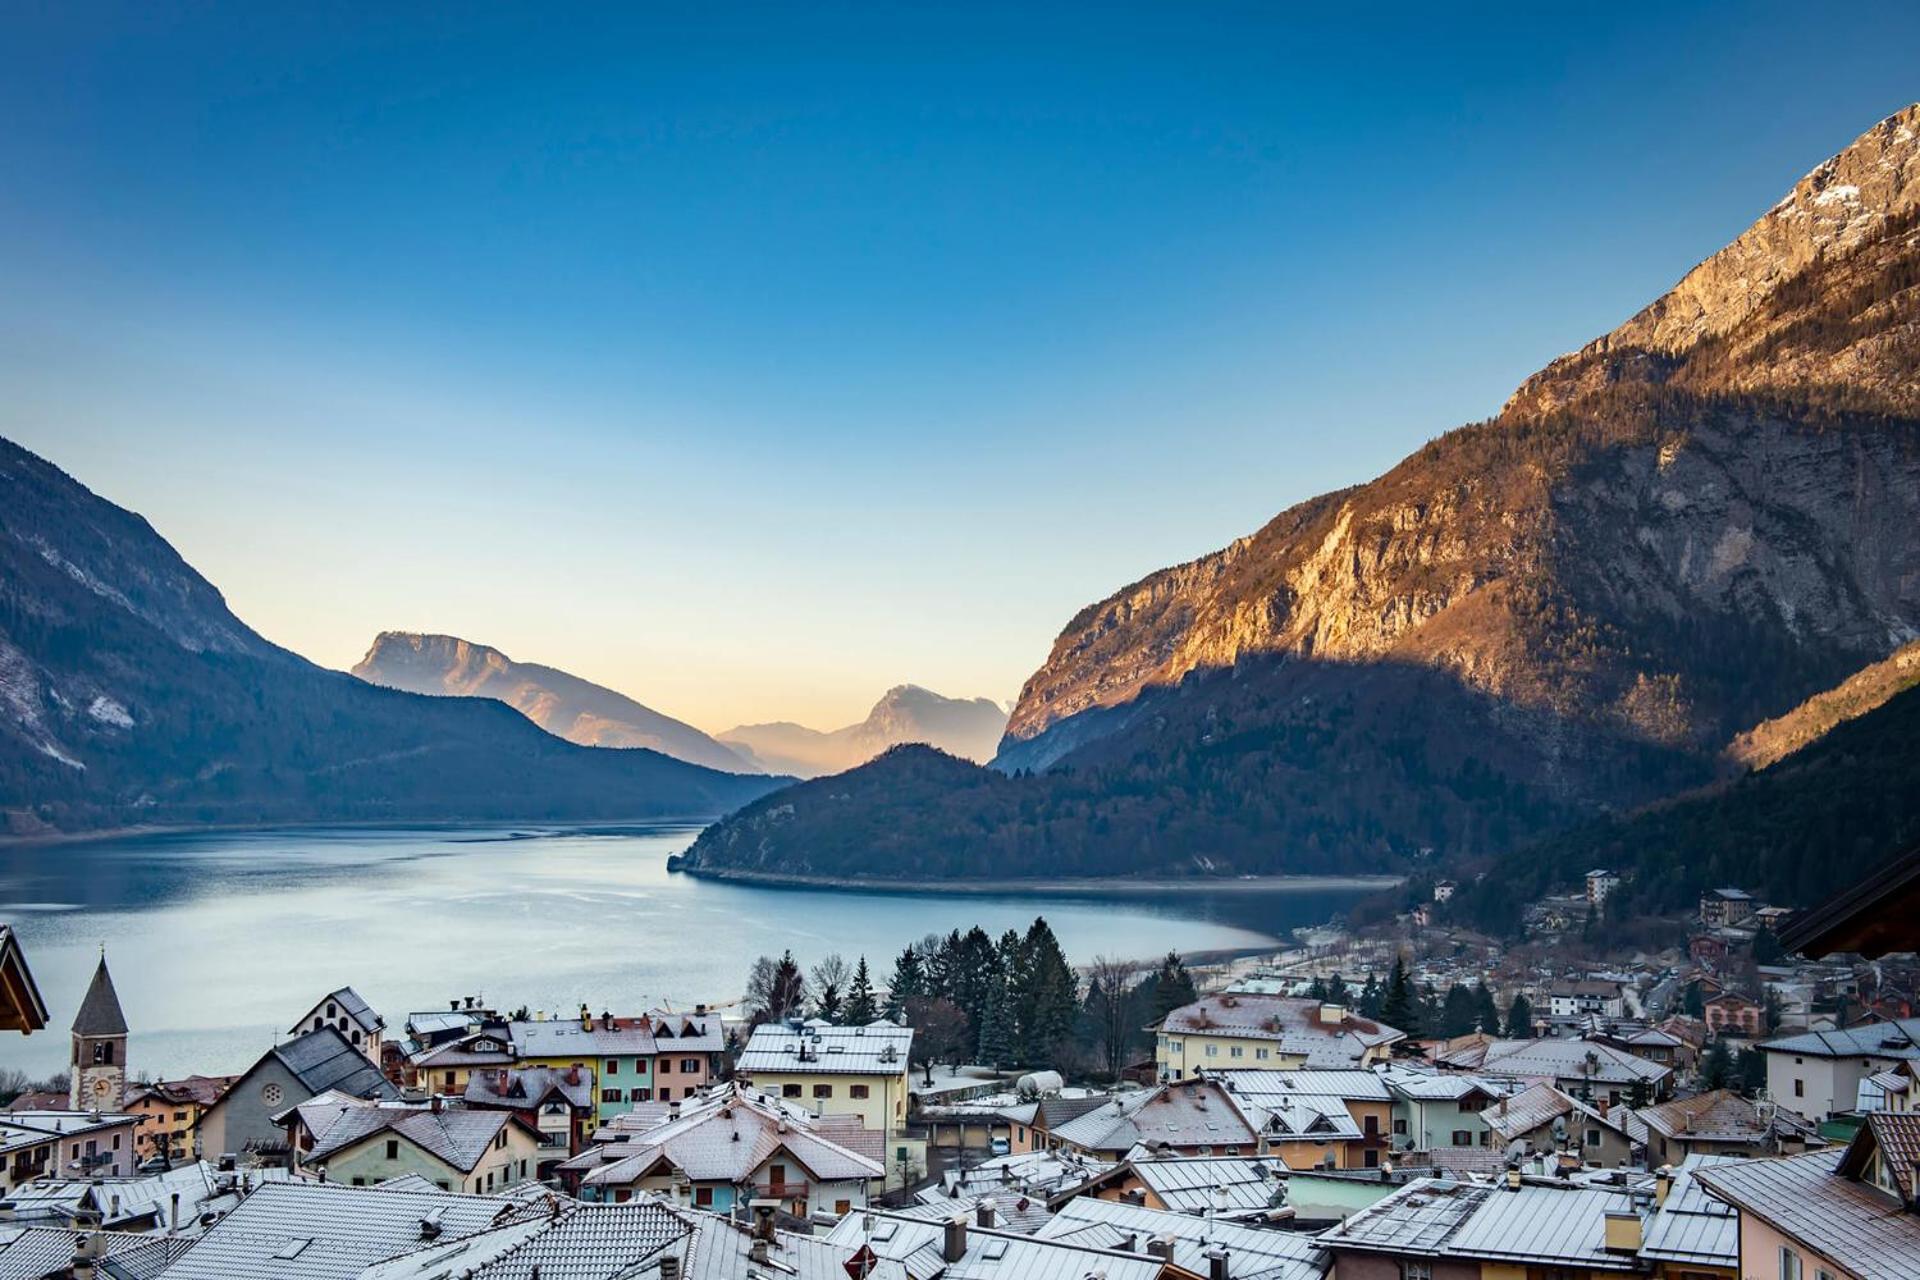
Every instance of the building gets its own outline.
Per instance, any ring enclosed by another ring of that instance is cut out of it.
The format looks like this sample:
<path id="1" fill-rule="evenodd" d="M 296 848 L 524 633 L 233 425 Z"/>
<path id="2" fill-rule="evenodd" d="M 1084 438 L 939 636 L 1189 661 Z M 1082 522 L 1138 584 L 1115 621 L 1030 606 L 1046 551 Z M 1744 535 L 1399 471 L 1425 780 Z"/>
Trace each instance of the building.
<path id="1" fill-rule="evenodd" d="M 1695 1175 L 1709 1192 L 1738 1210 L 1739 1273 L 1743 1276 L 1811 1280 L 1823 1275 L 1833 1280 L 1903 1280 L 1920 1274 L 1920 1200 L 1916 1196 L 1915 1152 L 1920 1152 L 1920 1114 L 1872 1113 L 1843 1151 L 1826 1150 L 1779 1159 L 1749 1160 L 1700 1168 Z"/>
<path id="2" fill-rule="evenodd" d="M 924 1141 L 906 1134 L 912 1030 L 883 1021 L 863 1026 L 838 1026 L 816 1020 L 802 1024 L 765 1024 L 757 1028 L 735 1063 L 734 1076 L 760 1091 L 801 1104 L 818 1115 L 857 1114 L 866 1128 L 885 1134 L 888 1144 L 886 1159 L 890 1188 L 918 1179 L 925 1167 Z"/>
<path id="3" fill-rule="evenodd" d="M 694 1101 L 669 1104 L 674 1111 L 649 1128 L 636 1128 L 588 1153 L 596 1163 L 579 1178 L 584 1199 L 622 1203 L 644 1192 L 663 1196 L 686 1206 L 726 1213 L 753 1200 L 778 1201 L 784 1211 L 801 1218 L 816 1213 L 842 1216 L 866 1206 L 885 1184 L 885 1136 L 853 1114 L 814 1115 L 803 1107 L 729 1083 Z"/>
<path id="4" fill-rule="evenodd" d="M 1604 980 L 1579 980 L 1557 983 L 1548 989 L 1548 1014 L 1554 1018 L 1576 1018 L 1591 1015 L 1607 1018 L 1622 1018 L 1626 1012 L 1624 989 L 1620 982 Z"/>
<path id="5" fill-rule="evenodd" d="M 1204 1079 L 1165 1084 L 1103 1100 L 1102 1105 L 1060 1125 L 1049 1133 L 1051 1147 L 1115 1162 L 1142 1144 L 1152 1151 L 1188 1155 L 1258 1155 L 1267 1150 L 1261 1131 L 1276 1115 L 1240 1102 L 1221 1083 Z M 1318 1150 L 1315 1159 L 1360 1133 L 1342 1107 L 1336 1107 L 1338 1119 L 1315 1112 L 1314 1119 L 1325 1124 L 1325 1132 L 1308 1138 Z M 1289 1114 L 1285 1123 L 1302 1123 L 1300 1114 Z"/>
<path id="6" fill-rule="evenodd" d="M 1057 1189 L 1052 1198 L 1057 1207 L 1077 1197 L 1124 1202 L 1173 1213 L 1261 1219 L 1285 1203 L 1289 1171 L 1282 1163 L 1263 1156 L 1205 1157 L 1165 1156 L 1147 1159 L 1143 1154 Z"/>
<path id="7" fill-rule="evenodd" d="M 537 1168 L 541 1133 L 517 1112 L 446 1107 L 437 1099 L 425 1106 L 401 1106 L 348 1099 L 324 1104 L 317 1099 L 294 1109 L 287 1122 L 297 1135 L 290 1139 L 298 1169 L 330 1182 L 367 1187 L 412 1174 L 442 1190 L 478 1195 L 490 1194 L 533 1179 Z"/>
<path id="8" fill-rule="evenodd" d="M 1516 1172 L 1500 1185 L 1431 1179 L 1417 1179 L 1341 1222 L 1317 1238 L 1334 1259 L 1331 1280 L 1396 1280 L 1418 1276 L 1426 1280 L 1457 1280 L 1549 1276 L 1556 1280 L 1596 1280 L 1600 1277 L 1638 1274 L 1641 1218 L 1633 1196 L 1626 1188 L 1584 1186 L 1557 1179 L 1523 1178 Z"/>
<path id="9" fill-rule="evenodd" d="M 1724 991 L 1703 1003 L 1703 1016 L 1710 1032 L 1713 1036 L 1730 1035 L 1747 1039 L 1756 1039 L 1765 1034 L 1765 1009 L 1760 1003 L 1733 992 Z"/>
<path id="10" fill-rule="evenodd" d="M 1377 1168 L 1390 1156 L 1395 1098 L 1381 1074 L 1366 1069 L 1294 1071 L 1244 1070 L 1209 1073 L 1207 1078 L 1222 1083 L 1253 1119 L 1267 1150 L 1290 1168 Z"/>
<path id="11" fill-rule="evenodd" d="M 0 1030 L 28 1034 L 46 1026 L 48 1011 L 31 972 L 17 937 L 9 925 L 0 924 Z"/>
<path id="12" fill-rule="evenodd" d="M 117 1106 L 125 1094 L 127 1026 L 103 953 L 71 1028 L 69 1106 L 72 1111 L 103 1110 Z"/>
<path id="13" fill-rule="evenodd" d="M 251 1155 L 273 1164 L 290 1158 L 284 1135 L 275 1118 L 287 1109 L 329 1091 L 364 1099 L 391 1100 L 399 1098 L 399 1091 L 336 1026 L 306 1033 L 270 1050 L 203 1111 L 199 1124 L 199 1148 L 206 1157 Z"/>
<path id="14" fill-rule="evenodd" d="M 1183 1081 L 1198 1072 L 1257 1067 L 1279 1069 L 1364 1067 L 1389 1059 L 1396 1043 L 1406 1038 L 1402 1031 L 1357 1015 L 1341 1005 L 1315 1000 L 1256 994 L 1222 993 L 1205 997 L 1169 1013 L 1156 1028 L 1156 1067 L 1161 1080 Z"/>
<path id="15" fill-rule="evenodd" d="M 607 1121 L 641 1103 L 691 1098 L 719 1077 L 726 1037 L 719 1016 L 700 1004 L 690 1015 L 654 1011 L 638 1017 L 595 1016 L 583 1005 L 578 1019 L 515 1020 L 507 1030 L 515 1053 L 514 1066 L 591 1069 L 595 1077 L 597 1119 Z"/>
<path id="16" fill-rule="evenodd" d="M 488 1028 L 426 1046 L 408 1055 L 405 1076 L 407 1082 L 426 1092 L 457 1096 L 463 1093 L 474 1074 L 500 1071 L 514 1065 L 520 1055 L 504 1030 Z"/>
<path id="17" fill-rule="evenodd" d="M 1391 1124 L 1393 1151 L 1433 1152 L 1490 1146 L 1489 1130 L 1480 1113 L 1517 1090 L 1513 1081 L 1484 1079 L 1476 1076 L 1392 1067 L 1383 1069 L 1381 1077 L 1392 1099 Z"/>
<path id="18" fill-rule="evenodd" d="M 1635 1117 L 1646 1126 L 1647 1161 L 1652 1165 L 1677 1165 L 1694 1155 L 1752 1157 L 1794 1154 L 1825 1145 L 1812 1124 L 1771 1102 L 1753 1103 L 1731 1091 L 1723 1089 L 1636 1110 Z"/>
<path id="19" fill-rule="evenodd" d="M 1633 1140 L 1626 1127 L 1627 1109 L 1602 1101 L 1591 1106 L 1549 1084 L 1535 1084 L 1510 1098 L 1501 1098 L 1480 1115 L 1490 1134 L 1490 1144 L 1505 1152 L 1572 1155 L 1582 1164 L 1622 1169 L 1631 1163 Z"/>
<path id="20" fill-rule="evenodd" d="M 129 1087 L 121 1110 L 138 1118 L 137 1151 L 139 1159 L 160 1158 L 176 1163 L 193 1160 L 196 1155 L 196 1131 L 201 1116 L 238 1077 L 193 1075 L 179 1080 L 137 1083 Z"/>
<path id="21" fill-rule="evenodd" d="M 1010 1123 L 1010 1154 L 1052 1150 L 1057 1146 L 1051 1136 L 1053 1130 L 1073 1119 L 1106 1104 L 1110 1099 L 1104 1095 L 1094 1094 L 1080 1097 L 1046 1096 L 1033 1102 L 1020 1104 L 1006 1109 L 1004 1113 Z"/>
<path id="22" fill-rule="evenodd" d="M 1177 1272 L 1192 1275 L 1260 1276 L 1262 1280 L 1320 1280 L 1328 1263 L 1325 1251 L 1310 1236 L 1091 1197 L 1066 1201 L 1034 1234 L 1032 1238 L 1100 1250 L 1147 1254 L 1164 1258 Z"/>
<path id="23" fill-rule="evenodd" d="M 1074 1280 L 1098 1274 L 1109 1280 L 1158 1280 L 1183 1273 L 1169 1270 L 1169 1258 L 1148 1251 L 1149 1240 L 1136 1237 L 1134 1250 L 1100 1248 L 1079 1242 L 1046 1240 L 981 1225 L 976 1216 L 959 1214 L 941 1221 L 894 1213 L 848 1214 L 826 1234 L 827 1243 L 845 1249 L 868 1249 L 883 1264 L 901 1264 L 912 1277 L 1022 1277 L 1031 1280 Z"/>
<path id="24" fill-rule="evenodd" d="M 1457 890 L 1457 882 L 1447 879 L 1443 879 L 1435 882 L 1432 896 L 1435 903 L 1444 903 L 1450 901 Z"/>
<path id="25" fill-rule="evenodd" d="M 82 1178 L 131 1177 L 136 1165 L 135 1143 L 136 1117 L 112 1112 L 38 1110 L 27 1112 L 0 1112 L 0 1194 L 41 1177 Z"/>
<path id="26" fill-rule="evenodd" d="M 1709 931 L 1736 926 L 1750 917 L 1759 905 L 1750 894 L 1735 888 L 1720 888 L 1704 892 L 1700 900 L 1699 915 L 1701 925 Z"/>
<path id="27" fill-rule="evenodd" d="M 1920 1018 L 1867 1023 L 1842 1030 L 1814 1031 L 1760 1043 L 1757 1047 L 1766 1054 L 1768 1096 L 1807 1118 L 1818 1121 L 1856 1106 L 1861 1082 L 1907 1061 L 1920 1060 Z"/>
<path id="28" fill-rule="evenodd" d="M 1473 1036 L 1441 1046 L 1434 1059 L 1442 1067 L 1474 1073 L 1489 1078 L 1522 1081 L 1552 1080 L 1560 1089 L 1584 1100 L 1604 1100 L 1614 1105 L 1630 1100 L 1638 1089 L 1657 1100 L 1671 1089 L 1672 1069 L 1599 1041 L 1559 1038 L 1515 1040 Z"/>
<path id="29" fill-rule="evenodd" d="M 1594 869 L 1586 873 L 1585 880 L 1586 900 L 1591 907 L 1597 910 L 1602 908 L 1608 898 L 1620 885 L 1621 877 L 1616 873 L 1607 869 Z"/>
<path id="30" fill-rule="evenodd" d="M 385 1022 L 351 986 L 337 989 L 324 997 L 287 1031 L 288 1038 L 331 1026 L 342 1032 L 349 1042 L 377 1064 L 381 1062 Z"/>
<path id="31" fill-rule="evenodd" d="M 462 1099 L 468 1108 L 513 1111 L 537 1129 L 541 1136 L 537 1178 L 546 1179 L 559 1162 L 581 1151 L 594 1126 L 594 1084 L 591 1070 L 583 1067 L 556 1068 L 536 1067 L 476 1072 L 470 1076 Z"/>

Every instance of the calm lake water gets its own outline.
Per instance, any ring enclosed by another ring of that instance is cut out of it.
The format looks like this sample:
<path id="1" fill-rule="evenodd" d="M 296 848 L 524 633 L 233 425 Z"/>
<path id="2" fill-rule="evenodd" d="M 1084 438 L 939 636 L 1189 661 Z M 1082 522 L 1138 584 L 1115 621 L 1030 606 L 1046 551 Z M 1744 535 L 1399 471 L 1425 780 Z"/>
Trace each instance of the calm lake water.
<path id="1" fill-rule="evenodd" d="M 1351 891 L 1228 890 L 1207 895 L 1121 896 L 887 894 L 728 885 L 666 872 L 666 859 L 692 842 L 698 826 L 528 827 L 333 828 L 146 836 L 0 850 L 0 920 L 15 925 L 52 1015 L 48 1031 L 0 1041 L 0 1062 L 42 1075 L 65 1067 L 68 1027 L 103 941 L 132 1032 L 129 1067 L 161 1077 L 241 1071 L 326 991 L 351 983 L 397 1028 L 408 1011 L 441 1007 L 453 996 L 476 994 L 503 1008 L 636 1011 L 666 1000 L 722 1002 L 738 998 L 753 957 L 789 948 L 807 966 L 826 953 L 866 954 L 880 982 L 903 945 L 930 932 L 981 925 L 994 935 L 1045 914 L 1072 960 L 1261 946 L 1297 926 L 1321 922 L 1359 896 Z"/>

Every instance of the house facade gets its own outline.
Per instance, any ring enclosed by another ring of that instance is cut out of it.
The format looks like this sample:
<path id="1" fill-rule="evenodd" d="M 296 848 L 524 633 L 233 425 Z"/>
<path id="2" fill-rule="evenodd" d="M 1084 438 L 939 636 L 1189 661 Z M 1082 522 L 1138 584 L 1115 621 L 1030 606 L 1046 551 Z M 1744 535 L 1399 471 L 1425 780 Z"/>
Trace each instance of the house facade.
<path id="1" fill-rule="evenodd" d="M 1393 1045 L 1404 1038 L 1404 1033 L 1329 1002 L 1250 993 L 1220 993 L 1172 1011 L 1154 1028 L 1156 1069 L 1161 1080 L 1180 1081 L 1203 1071 L 1364 1067 L 1390 1059 Z"/>
<path id="2" fill-rule="evenodd" d="M 196 1075 L 177 1080 L 132 1084 L 121 1110 L 138 1118 L 137 1152 L 140 1159 L 161 1157 L 176 1163 L 195 1159 L 197 1152 L 197 1129 L 201 1115 L 238 1077 Z"/>
<path id="3" fill-rule="evenodd" d="M 734 1076 L 757 1090 L 803 1106 L 819 1115 L 857 1115 L 866 1128 L 886 1135 L 889 1187 L 916 1180 L 925 1168 L 925 1140 L 906 1134 L 913 1029 L 882 1022 L 859 1026 L 838 1026 L 816 1020 L 800 1024 L 768 1024 L 758 1027 L 735 1063 Z"/>
<path id="4" fill-rule="evenodd" d="M 287 1030 L 289 1038 L 331 1026 L 338 1030 L 357 1048 L 376 1064 L 381 1062 L 385 1022 L 351 986 L 337 989 L 323 997 Z"/>
<path id="5" fill-rule="evenodd" d="M 359 1098 L 397 1100 L 400 1091 L 334 1026 L 319 1031 L 306 1033 L 268 1051 L 204 1110 L 199 1123 L 199 1151 L 208 1158 L 253 1154 L 271 1162 L 289 1157 L 284 1134 L 274 1118 L 290 1107 L 331 1090 Z"/>

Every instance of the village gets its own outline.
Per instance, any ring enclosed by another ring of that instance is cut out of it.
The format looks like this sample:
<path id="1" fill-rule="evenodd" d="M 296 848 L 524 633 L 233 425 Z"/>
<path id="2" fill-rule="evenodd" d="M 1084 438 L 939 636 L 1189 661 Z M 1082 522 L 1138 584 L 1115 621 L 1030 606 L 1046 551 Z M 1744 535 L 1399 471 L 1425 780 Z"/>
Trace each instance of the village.
<path id="1" fill-rule="evenodd" d="M 1044 922 L 995 942 L 976 929 L 908 947 L 884 985 L 835 957 L 805 974 L 789 955 L 757 963 L 744 1001 L 628 1010 L 507 1011 L 474 994 L 386 1017 L 348 986 L 291 1003 L 283 1040 L 240 1073 L 154 1081 L 128 1055 L 139 1011 L 122 1008 L 105 951 L 71 1023 L 67 1076 L 0 1102 L 0 1275 L 29 1277 L 400 1277 L 815 1276 L 1334 1280 L 1887 1277 L 1920 1275 L 1920 1021 L 1913 1012 L 1914 957 L 1881 955 L 1876 911 L 1803 922 L 1732 887 L 1703 894 L 1682 950 L 1576 961 L 1618 878 L 1596 869 L 1579 894 L 1529 907 L 1526 945 L 1502 945 L 1443 922 L 1451 884 L 1422 885 L 1411 908 L 1368 926 L 1311 930 L 1274 955 L 1068 969 Z M 0 1028 L 30 1033 L 53 1025 L 16 937 L 0 928 Z"/>

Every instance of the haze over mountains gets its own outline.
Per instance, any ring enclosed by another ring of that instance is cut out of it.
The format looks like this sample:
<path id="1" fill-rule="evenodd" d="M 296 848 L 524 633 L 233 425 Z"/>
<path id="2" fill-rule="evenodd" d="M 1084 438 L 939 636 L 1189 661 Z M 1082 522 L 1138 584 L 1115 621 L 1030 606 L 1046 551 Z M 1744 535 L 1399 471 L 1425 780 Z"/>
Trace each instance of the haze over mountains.
<path id="1" fill-rule="evenodd" d="M 1359 870 L 1399 867 L 1421 851 L 1479 855 L 1517 847 L 1598 811 L 1633 807 L 1713 779 L 1733 736 L 1791 710 L 1920 634 L 1920 106 L 1888 118 L 1804 178 L 1742 236 L 1621 327 L 1527 379 L 1496 418 L 1438 437 L 1378 480 L 1303 502 L 1218 553 L 1150 575 L 1076 614 L 1022 692 L 995 763 L 1009 778 L 904 750 L 827 789 L 813 783 L 749 807 L 703 834 L 689 855 L 695 867 L 819 875 L 1145 873 Z"/>
<path id="2" fill-rule="evenodd" d="M 0 439 L 0 830 L 28 834 L 142 823 L 252 823 L 323 820 L 566 819 L 712 815 L 776 786 L 777 780 L 704 769 L 649 751 L 595 751 L 547 735 L 514 711 L 486 700 L 431 698 L 373 687 L 341 672 L 324 670 L 264 640 L 230 612 L 220 594 L 140 517 L 105 501 L 42 458 Z"/>
<path id="3" fill-rule="evenodd" d="M 623 694 L 546 665 L 515 662 L 496 649 L 452 636 L 385 630 L 350 673 L 370 683 L 425 695 L 487 697 L 506 703 L 549 732 L 583 746 L 651 749 L 681 760 L 731 772 L 765 772 L 752 759 L 725 746 L 694 727 L 656 711 Z"/>
<path id="4" fill-rule="evenodd" d="M 982 763 L 991 759 L 1009 720 L 1007 711 L 988 698 L 954 699 L 908 683 L 887 690 L 863 722 L 826 733 L 788 722 L 737 726 L 718 735 L 720 740 L 737 748 L 769 771 L 807 777 L 836 773 L 863 764 L 894 745 L 924 743 L 956 756 Z"/>

